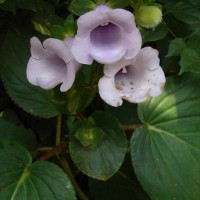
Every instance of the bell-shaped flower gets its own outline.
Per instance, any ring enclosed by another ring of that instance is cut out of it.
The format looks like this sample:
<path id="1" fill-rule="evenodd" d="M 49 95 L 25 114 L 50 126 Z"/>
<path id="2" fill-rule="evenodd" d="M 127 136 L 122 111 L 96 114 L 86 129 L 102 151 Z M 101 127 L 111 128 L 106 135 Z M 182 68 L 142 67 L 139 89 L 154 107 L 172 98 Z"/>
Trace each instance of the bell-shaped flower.
<path id="1" fill-rule="evenodd" d="M 75 79 L 75 74 L 78 69 L 80 65 L 74 58 L 71 53 L 69 49 L 70 49 L 73 38 L 68 38 L 64 41 L 59 40 L 51 38 L 47 39 L 43 42 L 43 47 L 38 38 L 34 37 L 30 39 L 31 47 L 31 57 L 28 63 L 26 72 L 28 81 L 32 84 L 40 87 L 44 89 L 51 89 L 60 84 L 61 84 L 60 90 L 63 92 L 70 89 Z"/>
<path id="2" fill-rule="evenodd" d="M 105 64 L 109 64 L 114 63 L 118 61 L 122 58 L 130 59 L 136 56 L 140 50 L 142 41 L 141 39 L 141 35 L 138 29 L 135 24 L 135 19 L 132 13 L 126 10 L 122 9 L 112 9 L 104 5 L 98 5 L 96 9 L 85 14 L 79 17 L 77 22 L 78 28 L 77 33 L 72 44 L 72 53 L 78 62 L 85 64 L 91 64 L 95 60 L 100 63 Z"/>
<path id="3" fill-rule="evenodd" d="M 115 107 L 122 105 L 123 99 L 133 103 L 139 103 L 144 101 L 149 97 L 147 96 L 155 97 L 161 94 L 163 88 L 166 81 L 164 73 L 159 63 L 160 61 L 158 55 L 158 51 L 150 47 L 146 47 L 141 49 L 137 56 L 134 59 L 128 60 L 123 59 L 118 62 L 114 64 L 104 65 L 104 76 L 100 79 L 98 84 L 99 88 L 99 93 L 102 99 L 108 104 Z"/>

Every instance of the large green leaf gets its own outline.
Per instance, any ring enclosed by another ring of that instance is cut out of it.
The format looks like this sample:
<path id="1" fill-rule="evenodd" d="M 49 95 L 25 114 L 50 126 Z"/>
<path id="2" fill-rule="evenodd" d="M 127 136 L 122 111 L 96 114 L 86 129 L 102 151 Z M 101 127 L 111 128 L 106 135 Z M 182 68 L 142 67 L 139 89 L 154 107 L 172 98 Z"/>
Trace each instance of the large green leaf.
<path id="1" fill-rule="evenodd" d="M 118 107 L 114 107 L 109 105 L 105 103 L 104 106 L 105 110 L 115 116 L 115 117 L 120 123 L 125 125 L 130 124 L 137 124 L 141 122 L 139 120 L 137 114 L 133 114 L 133 113 L 137 113 L 137 104 L 129 103 L 131 102 L 124 101 L 122 105 L 123 106 Z M 129 112 L 126 111 L 128 110 Z"/>
<path id="2" fill-rule="evenodd" d="M 160 40 L 164 38 L 165 38 L 166 34 L 167 36 L 168 30 L 167 26 L 163 23 L 159 24 L 155 29 L 142 29 L 141 32 L 144 44 L 146 42 L 150 42 Z"/>
<path id="3" fill-rule="evenodd" d="M 169 45 L 174 38 L 170 35 L 169 34 L 163 39 L 158 41 L 157 44 L 157 48 L 159 52 L 160 62 L 161 60 L 161 65 L 166 74 L 176 74 L 180 71 L 179 60 L 180 62 L 180 57 L 175 56 L 171 57 L 168 57 L 166 56 L 168 52 L 169 46 Z"/>
<path id="4" fill-rule="evenodd" d="M 20 107 L 26 111 L 34 115 L 45 117 L 50 117 L 54 116 L 58 114 L 58 112 L 53 104 L 51 100 L 52 96 L 52 92 L 43 90 L 28 83 L 26 76 L 26 68 L 28 60 L 30 56 L 29 37 L 24 33 L 19 35 L 9 32 L 5 40 L 0 51 L 0 63 L 1 67 L 0 70 L 4 85 L 9 95 L 14 102 Z"/>
<path id="5" fill-rule="evenodd" d="M 187 45 L 182 54 L 181 55 L 181 62 L 180 60 L 181 68 L 181 72 L 189 71 L 196 72 L 200 73 L 200 51 L 199 47 L 200 43 L 200 39 L 199 35 L 194 35 L 188 40 Z"/>
<path id="6" fill-rule="evenodd" d="M 167 52 L 167 57 L 174 56 L 180 56 L 184 49 L 185 49 L 186 45 L 184 39 L 181 38 L 177 38 L 175 39 L 170 42 L 168 53 Z"/>
<path id="7" fill-rule="evenodd" d="M 102 181 L 89 178 L 89 184 L 92 195 L 93 196 L 95 200 L 145 200 L 149 200 L 149 198 L 140 185 L 134 173 L 129 159 L 125 159 L 125 161 L 122 166 L 116 173 L 116 174 L 106 181 Z"/>
<path id="8" fill-rule="evenodd" d="M 171 199 L 192 200 L 200 200 L 200 180 L 199 178 L 200 170 L 200 92 L 199 88 L 200 82 L 200 77 L 195 74 L 190 73 L 186 73 L 181 76 L 174 76 L 167 79 L 167 84 L 162 95 L 156 98 L 152 98 L 145 102 L 139 105 L 138 111 L 140 119 L 144 124 L 133 133 L 131 144 L 132 163 L 134 167 L 137 176 L 143 187 L 154 200 L 167 200 Z"/>
<path id="9" fill-rule="evenodd" d="M 4 119 L 0 118 L 0 138 L 8 140 L 17 142 L 21 144 L 27 148 L 31 150 L 33 150 L 36 146 L 37 145 L 36 138 L 32 131 L 28 129 L 26 129 L 22 126 L 18 126 L 13 124 L 9 122 Z"/>
<path id="10" fill-rule="evenodd" d="M 184 23 L 193 24 L 199 24 L 200 18 L 200 9 L 193 5 L 188 2 L 179 1 L 181 2 L 174 3 L 174 2 L 169 4 L 168 7 L 169 7 L 169 11 L 172 12 L 175 17 L 180 20 L 184 22 Z"/>
<path id="11" fill-rule="evenodd" d="M 181 60 L 180 63 L 181 67 L 181 71 L 180 71 L 181 73 L 189 71 L 196 72 L 200 73 L 200 54 L 196 51 L 195 50 L 190 48 L 186 48 L 183 52 L 181 56 Z"/>
<path id="12" fill-rule="evenodd" d="M 0 199 L 13 200 L 41 200 L 45 199 L 52 200 L 74 200 L 76 199 L 74 190 L 69 180 L 64 172 L 58 167 L 56 165 L 46 161 L 38 161 L 32 164 L 31 163 L 32 161 L 31 156 L 28 151 L 21 146 L 15 143 L 6 141 L 0 140 Z"/>
<path id="13" fill-rule="evenodd" d="M 76 125 L 71 135 L 71 139 L 69 147 L 71 156 L 77 167 L 84 173 L 91 177 L 102 180 L 105 180 L 112 176 L 120 167 L 124 159 L 126 153 L 127 147 L 127 141 L 124 132 L 118 123 L 113 116 L 106 112 L 100 112 L 100 111 L 92 114 L 90 118 L 91 124 L 86 126 L 86 122 L 76 124 Z M 83 141 L 80 137 L 80 128 L 87 130 L 83 132 Z M 98 134 L 95 138 L 95 130 L 98 130 Z M 86 146 L 86 138 L 88 135 L 88 141 Z M 91 138 L 92 137 L 94 138 L 92 143 Z M 78 135 L 76 134 L 78 130 Z M 91 134 L 86 134 L 89 132 Z"/>
<path id="14" fill-rule="evenodd" d="M 7 0 L 0 0 L 0 4 L 5 2 Z"/>

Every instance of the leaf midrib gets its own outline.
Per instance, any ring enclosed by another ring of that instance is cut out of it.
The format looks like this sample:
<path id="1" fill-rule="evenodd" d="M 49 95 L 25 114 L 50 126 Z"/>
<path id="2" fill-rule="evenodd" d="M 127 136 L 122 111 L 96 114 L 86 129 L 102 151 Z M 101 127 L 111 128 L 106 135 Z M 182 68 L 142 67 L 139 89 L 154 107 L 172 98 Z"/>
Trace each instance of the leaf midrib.
<path id="1" fill-rule="evenodd" d="M 160 132 L 174 138 L 182 143 L 184 143 L 184 144 L 193 148 L 198 151 L 200 151 L 200 149 L 193 145 L 189 143 L 188 143 L 184 140 L 179 137 L 178 137 L 174 134 L 164 130 L 151 125 L 147 125 L 148 129 L 154 131 L 158 132 L 159 134 Z"/>
<path id="2" fill-rule="evenodd" d="M 17 193 L 20 187 L 24 182 L 25 180 L 29 175 L 29 171 L 28 167 L 26 167 L 23 172 L 19 179 L 17 184 L 13 192 L 10 200 L 14 200 Z"/>

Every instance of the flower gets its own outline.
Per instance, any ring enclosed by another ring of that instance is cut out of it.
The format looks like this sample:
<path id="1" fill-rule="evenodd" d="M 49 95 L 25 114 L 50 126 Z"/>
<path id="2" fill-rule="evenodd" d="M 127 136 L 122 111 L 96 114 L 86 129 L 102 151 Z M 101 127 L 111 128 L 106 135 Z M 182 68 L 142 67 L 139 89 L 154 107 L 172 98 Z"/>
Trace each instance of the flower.
<path id="1" fill-rule="evenodd" d="M 102 99 L 108 104 L 115 107 L 122 105 L 122 99 L 126 100 L 133 103 L 139 103 L 145 101 L 149 95 L 150 96 L 155 97 L 161 94 L 163 88 L 166 81 L 164 73 L 162 69 L 159 64 L 160 61 L 158 55 L 158 51 L 150 47 L 142 48 L 136 57 L 130 60 L 123 59 L 118 62 L 114 64 L 104 65 L 104 75 L 99 81 L 98 85 L 99 89 L 99 93 Z"/>
<path id="2" fill-rule="evenodd" d="M 69 49 L 71 45 L 73 38 L 68 38 L 64 41 L 59 40 L 51 38 L 47 39 L 43 42 L 43 47 L 38 38 L 34 37 L 30 39 L 31 47 L 31 57 L 28 63 L 26 72 L 28 81 L 32 84 L 40 87 L 44 89 L 52 89 L 57 85 L 61 83 L 60 89 L 62 92 L 66 91 L 70 89 L 75 79 L 75 74 L 78 69 L 80 65 L 73 57 Z"/>
<path id="3" fill-rule="evenodd" d="M 114 63 L 118 61 L 123 57 L 127 59 L 130 59 L 137 55 L 141 47 L 142 42 L 140 33 L 135 24 L 134 17 L 132 13 L 123 9 L 112 9 L 104 5 L 98 5 L 96 9 L 85 14 L 79 17 L 77 23 L 78 27 L 77 34 L 74 39 L 71 50 L 73 55 L 77 61 L 83 64 L 91 64 L 94 59 L 98 62 L 103 64 L 107 64 Z"/>

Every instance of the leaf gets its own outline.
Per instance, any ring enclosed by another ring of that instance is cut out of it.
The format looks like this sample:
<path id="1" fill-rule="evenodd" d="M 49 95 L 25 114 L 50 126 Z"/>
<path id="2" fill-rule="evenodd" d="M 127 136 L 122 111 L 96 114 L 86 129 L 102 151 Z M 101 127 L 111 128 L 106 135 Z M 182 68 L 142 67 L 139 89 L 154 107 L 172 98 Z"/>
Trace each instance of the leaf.
<path id="1" fill-rule="evenodd" d="M 30 150 L 32 150 L 36 147 L 37 143 L 36 138 L 32 131 L 28 129 L 26 129 L 22 126 L 18 126 L 13 124 L 9 122 L 4 119 L 0 118 L 0 138 L 2 138 L 10 141 L 14 141 L 21 144 L 22 145 Z"/>
<path id="2" fill-rule="evenodd" d="M 129 3 L 129 1 L 127 0 L 108 0 L 106 4 L 110 7 L 113 8 L 122 8 L 126 7 Z"/>
<path id="3" fill-rule="evenodd" d="M 136 124 L 141 122 L 139 120 L 137 114 L 133 114 L 136 113 L 137 113 L 137 104 L 129 103 L 131 102 L 124 101 L 122 105 L 123 106 L 117 107 L 113 107 L 105 103 L 104 106 L 104 107 L 106 111 L 111 113 L 121 124 L 126 124 L 124 125 L 131 124 Z M 126 111 L 128 110 L 129 112 Z"/>
<path id="4" fill-rule="evenodd" d="M 64 21 L 63 18 L 62 18 L 55 14 L 55 8 L 52 4 L 52 3 L 48 1 L 38 0 L 36 2 L 35 8 L 36 12 L 37 13 L 33 13 L 35 14 L 32 21 L 33 24 L 35 29 L 36 30 L 40 33 L 44 35 L 50 36 L 50 32 L 53 25 L 63 25 Z"/>
<path id="5" fill-rule="evenodd" d="M 45 199 L 52 200 L 74 200 L 76 199 L 74 190 L 68 178 L 64 172 L 60 168 L 54 164 L 46 161 L 37 161 L 31 164 L 32 161 L 31 156 L 28 151 L 21 146 L 16 143 L 0 140 L 0 199 L 21 200 L 41 200 Z"/>
<path id="6" fill-rule="evenodd" d="M 80 128 L 76 131 L 75 136 L 79 141 L 82 145 L 82 146 L 87 147 L 93 149 L 96 147 L 103 137 L 104 135 L 104 133 L 100 128 L 96 127 L 94 128 Z"/>
<path id="7" fill-rule="evenodd" d="M 104 3 L 108 0 L 92 0 L 94 3 L 99 4 L 106 4 Z"/>
<path id="8" fill-rule="evenodd" d="M 4 3 L 0 5 L 0 9 L 4 10 L 9 11 L 15 14 L 16 12 L 16 0 L 7 0 L 2 2 Z"/>
<path id="9" fill-rule="evenodd" d="M 53 25 L 51 28 L 50 33 L 51 31 L 51 36 L 58 39 L 63 40 L 67 37 L 67 35 L 65 31 L 64 27 L 57 25 Z"/>
<path id="10" fill-rule="evenodd" d="M 184 49 L 185 49 L 186 45 L 184 39 L 180 38 L 175 38 L 177 39 L 172 40 L 170 43 L 168 52 L 166 56 L 168 57 L 173 56 L 180 56 Z"/>
<path id="11" fill-rule="evenodd" d="M 73 17 L 73 15 L 68 15 L 64 22 L 64 26 L 56 25 L 54 25 L 52 26 L 50 31 L 52 36 L 61 40 L 63 40 L 68 37 L 72 37 L 76 34 L 77 26 L 77 25 Z"/>
<path id="12" fill-rule="evenodd" d="M 173 6 L 172 4 L 171 7 L 167 8 L 169 9 L 166 11 L 170 13 L 165 16 L 164 19 L 169 31 L 169 33 L 167 36 L 169 36 L 169 34 L 174 37 L 173 38 L 173 39 L 176 38 L 185 38 L 189 36 L 187 35 L 190 35 L 192 30 L 194 29 L 193 26 L 195 25 L 190 25 L 186 24 L 183 22 L 179 20 L 175 17 L 173 16 L 175 15 L 170 14 L 171 10 Z"/>
<path id="13" fill-rule="evenodd" d="M 189 71 L 194 72 L 198 72 L 199 74 L 200 70 L 200 54 L 194 50 L 190 48 L 186 48 L 182 54 L 181 56 L 181 60 L 180 62 L 181 68 L 180 73 L 186 72 Z"/>
<path id="14" fill-rule="evenodd" d="M 69 8 L 70 11 L 76 15 L 80 16 L 81 15 L 86 13 L 92 10 L 96 7 L 96 4 L 93 2 L 89 0 L 73 0 L 70 5 Z"/>
<path id="15" fill-rule="evenodd" d="M 189 73 L 185 73 L 180 76 L 175 76 L 168 78 L 164 92 L 158 98 L 152 98 L 145 102 L 139 105 L 138 112 L 140 119 L 144 124 L 134 132 L 131 141 L 131 148 L 132 162 L 136 174 L 140 182 L 152 199 L 161 200 L 177 199 L 186 200 L 200 200 L 200 179 L 198 177 L 200 173 L 200 106 L 199 102 L 200 98 L 200 92 L 199 88 L 200 80 L 199 75 Z"/>
<path id="16" fill-rule="evenodd" d="M 168 5 L 169 9 L 170 12 L 178 19 L 184 22 L 184 23 L 191 24 L 199 24 L 200 18 L 200 9 L 199 9 L 195 6 L 187 2 L 183 2 L 181 1 L 175 4 L 173 3 Z"/>
<path id="17" fill-rule="evenodd" d="M 146 30 L 148 29 L 142 29 L 141 32 L 144 44 L 146 42 L 150 42 L 160 40 L 164 38 L 165 38 L 166 34 L 167 36 L 168 30 L 167 26 L 163 23 L 159 24 L 155 29 Z"/>
<path id="18" fill-rule="evenodd" d="M 157 44 L 157 48 L 159 52 L 160 62 L 161 60 L 161 65 L 163 69 L 166 74 L 178 74 L 180 70 L 180 64 L 179 66 L 180 57 L 175 56 L 173 57 L 166 57 L 168 50 L 170 42 L 174 39 L 171 35 L 168 34 L 164 39 L 158 41 Z"/>
<path id="19" fill-rule="evenodd" d="M 76 113 L 80 113 L 82 112 L 89 106 L 96 96 L 98 90 L 97 86 L 96 75 L 95 73 L 92 73 L 92 68 L 93 66 L 93 70 L 97 71 L 97 74 L 99 68 L 95 67 L 94 62 L 92 66 L 82 65 L 80 69 L 76 74 L 76 78 L 74 84 L 66 94 L 65 101 L 66 107 L 68 111 L 68 113 L 72 113 L 72 114 Z M 99 81 L 99 73 L 97 77 Z M 102 70 L 102 66 L 100 69 Z"/>
<path id="20" fill-rule="evenodd" d="M 139 200 L 149 200 L 148 196 L 147 195 L 143 190 L 136 178 L 131 165 L 130 160 L 126 160 L 123 164 L 119 171 L 108 180 L 106 181 L 102 181 L 89 178 L 89 184 L 92 195 L 93 196 L 95 200 L 132 200 L 130 199 Z"/>
<path id="21" fill-rule="evenodd" d="M 65 20 L 64 25 L 65 30 L 68 36 L 74 36 L 76 34 L 77 28 L 77 24 L 75 20 L 74 19 L 73 15 L 69 15 Z"/>
<path id="22" fill-rule="evenodd" d="M 0 0 L 0 4 L 5 2 L 7 0 Z"/>
<path id="23" fill-rule="evenodd" d="M 181 65 L 181 69 L 180 73 L 188 71 L 195 72 L 199 73 L 200 71 L 200 51 L 199 47 L 200 43 L 200 39 L 198 35 L 194 35 L 190 37 L 186 45 L 186 47 L 181 56 L 180 65 Z"/>
<path id="24" fill-rule="evenodd" d="M 24 0 L 16 0 L 17 7 L 28 10 L 36 11 L 35 4 L 35 0 L 28 0 L 30 1 Z"/>
<path id="25" fill-rule="evenodd" d="M 3 82 L 5 86 L 6 90 L 11 98 L 16 104 L 27 112 L 37 116 L 44 117 L 50 117 L 57 116 L 58 112 L 53 104 L 51 100 L 52 96 L 53 95 L 51 91 L 46 91 L 39 88 L 28 83 L 26 76 L 26 67 L 28 60 L 30 56 L 29 43 L 29 37 L 24 33 L 19 35 L 13 34 L 15 33 L 9 32 L 5 40 L 0 51 L 0 59 L 1 69 L 0 69 Z"/>
<path id="26" fill-rule="evenodd" d="M 91 177 L 101 180 L 106 180 L 112 176 L 120 167 L 124 159 L 127 148 L 127 142 L 126 137 L 122 129 L 118 123 L 113 116 L 106 112 L 100 112 L 100 111 L 92 114 L 90 118 L 91 124 L 87 125 L 88 127 L 84 127 L 86 126 L 84 122 L 77 123 L 74 127 L 74 131 L 72 131 L 71 136 L 70 145 L 69 143 L 70 154 L 73 160 L 76 165 L 82 172 Z M 90 128 L 90 127 L 97 128 L 101 129 L 104 133 L 103 138 L 100 138 L 100 140 L 97 144 L 95 148 L 91 148 L 83 146 L 80 142 L 75 136 L 76 131 L 80 128 Z"/>

